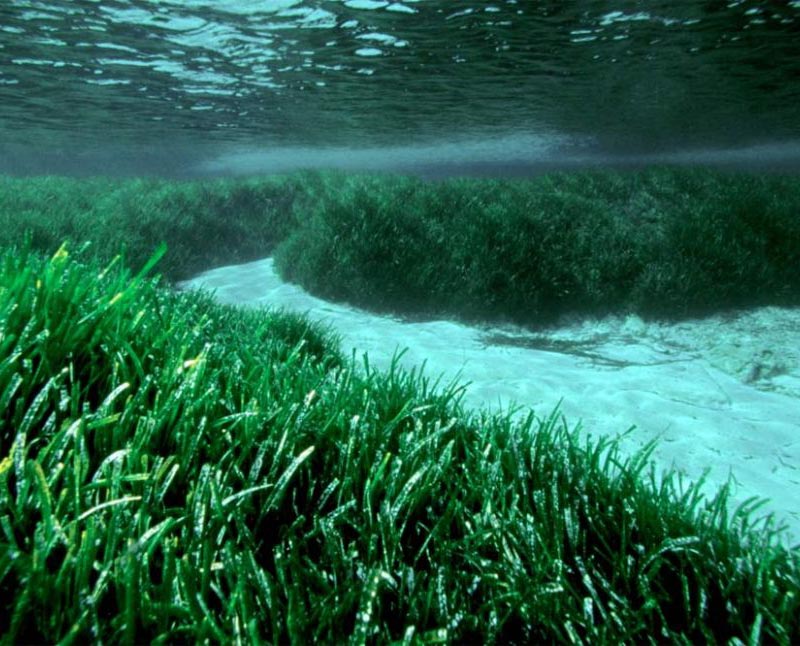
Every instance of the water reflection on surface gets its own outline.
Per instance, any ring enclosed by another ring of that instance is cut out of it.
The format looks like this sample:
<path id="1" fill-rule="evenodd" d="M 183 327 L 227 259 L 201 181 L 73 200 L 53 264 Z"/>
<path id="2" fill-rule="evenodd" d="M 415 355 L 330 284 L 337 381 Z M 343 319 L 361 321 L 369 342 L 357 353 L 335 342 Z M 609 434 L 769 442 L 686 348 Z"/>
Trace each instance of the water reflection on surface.
<path id="1" fill-rule="evenodd" d="M 344 2 L 121 0 L 102 2 L 7 0 L 0 9 L 0 128 L 5 144 L 45 142 L 50 147 L 113 141 L 183 145 L 204 142 L 293 146 L 374 146 L 424 144 L 450 137 L 484 140 L 521 132 L 546 137 L 592 138 L 605 152 L 658 152 L 707 146 L 733 147 L 800 136 L 800 2 L 652 2 L 647 4 L 601 0 L 585 2 L 484 2 L 348 0 Z"/>

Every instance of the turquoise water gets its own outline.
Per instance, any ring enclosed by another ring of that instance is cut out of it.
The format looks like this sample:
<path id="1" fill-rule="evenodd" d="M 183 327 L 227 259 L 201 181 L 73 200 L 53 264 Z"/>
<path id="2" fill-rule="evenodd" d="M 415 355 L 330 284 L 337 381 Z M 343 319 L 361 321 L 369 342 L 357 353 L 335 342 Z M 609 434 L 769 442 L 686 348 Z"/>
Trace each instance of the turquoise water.
<path id="1" fill-rule="evenodd" d="M 343 2 L 286 0 L 60 0 L 4 0 L 0 6 L 0 135 L 6 167 L 12 155 L 21 170 L 30 159 L 45 154 L 51 165 L 72 165 L 144 155 L 156 171 L 242 149 L 436 146 L 448 142 L 478 151 L 446 158 L 472 162 L 540 159 L 542 151 L 572 158 L 585 154 L 633 155 L 780 145 L 800 137 L 800 1 L 762 2 L 751 0 L 673 2 L 531 1 L 348 0 Z M 516 137 L 534 146 L 508 146 Z"/>

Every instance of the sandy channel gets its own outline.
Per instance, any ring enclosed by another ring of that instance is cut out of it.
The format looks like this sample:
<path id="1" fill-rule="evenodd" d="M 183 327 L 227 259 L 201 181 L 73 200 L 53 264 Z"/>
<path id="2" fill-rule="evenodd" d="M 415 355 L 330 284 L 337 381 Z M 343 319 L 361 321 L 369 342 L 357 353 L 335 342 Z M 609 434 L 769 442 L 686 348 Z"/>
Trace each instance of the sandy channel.
<path id="1" fill-rule="evenodd" d="M 693 481 L 707 471 L 706 492 L 711 492 L 733 476 L 733 502 L 738 504 L 753 496 L 770 499 L 760 513 L 771 512 L 788 527 L 787 541 L 800 541 L 800 309 L 762 308 L 747 312 L 673 324 L 646 323 L 636 317 L 572 321 L 538 334 L 516 328 L 488 328 L 447 321 L 407 322 L 314 298 L 297 286 L 281 281 L 270 259 L 214 269 L 181 284 L 181 288 L 211 288 L 220 302 L 244 306 L 272 306 L 297 310 L 331 326 L 342 338 L 344 351 L 368 354 L 371 366 L 386 367 L 398 349 L 407 349 L 400 362 L 408 368 L 426 363 L 425 375 L 470 382 L 464 402 L 472 407 L 508 408 L 517 404 L 544 417 L 558 405 L 570 426 L 579 421 L 590 436 L 616 436 L 635 426 L 622 440 L 623 451 L 632 451 L 656 437 L 658 445 L 653 457 L 658 471 L 672 467 Z"/>

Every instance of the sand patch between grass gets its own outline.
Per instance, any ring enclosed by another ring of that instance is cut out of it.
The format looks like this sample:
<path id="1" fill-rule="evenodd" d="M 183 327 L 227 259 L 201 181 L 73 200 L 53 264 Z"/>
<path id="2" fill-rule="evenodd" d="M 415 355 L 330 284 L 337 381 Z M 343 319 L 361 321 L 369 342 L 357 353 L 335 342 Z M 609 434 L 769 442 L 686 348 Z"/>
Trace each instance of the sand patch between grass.
<path id="1" fill-rule="evenodd" d="M 281 281 L 270 258 L 248 264 L 216 268 L 181 285 L 214 289 L 219 301 L 248 306 L 278 306 L 300 311 L 331 325 L 341 335 L 344 352 L 368 353 L 371 365 L 387 366 L 396 350 L 407 348 L 401 363 L 409 368 L 425 362 L 427 375 L 471 382 L 464 399 L 469 406 L 507 407 L 516 403 L 546 416 L 558 403 L 569 424 L 580 422 L 592 436 L 618 435 L 633 426 L 637 428 L 623 439 L 622 448 L 631 451 L 656 438 L 660 442 L 654 456 L 658 470 L 673 467 L 694 481 L 707 470 L 709 492 L 734 476 L 733 501 L 740 503 L 753 496 L 771 499 L 763 509 L 787 524 L 794 540 L 800 539 L 800 317 L 800 309 L 763 308 L 743 313 L 672 324 L 646 323 L 634 317 L 577 322 L 536 334 L 513 328 L 484 328 L 447 321 L 407 322 L 316 299 L 298 287 Z"/>

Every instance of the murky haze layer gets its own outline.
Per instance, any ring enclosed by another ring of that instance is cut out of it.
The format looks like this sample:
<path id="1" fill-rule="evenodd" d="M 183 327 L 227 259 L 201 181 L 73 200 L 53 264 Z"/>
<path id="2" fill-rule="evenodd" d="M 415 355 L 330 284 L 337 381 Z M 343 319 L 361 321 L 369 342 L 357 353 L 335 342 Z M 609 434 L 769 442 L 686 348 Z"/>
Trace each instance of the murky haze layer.
<path id="1" fill-rule="evenodd" d="M 41 150 L 55 156 L 112 146 L 160 147 L 169 167 L 173 156 L 185 161 L 202 145 L 229 152 L 237 147 L 372 147 L 422 145 L 455 140 L 496 141 L 519 135 L 535 137 L 550 150 L 570 143 L 616 154 L 656 153 L 687 149 L 728 148 L 800 139 L 800 2 L 717 1 L 645 2 L 600 0 L 561 1 L 348 0 L 344 2 L 285 0 L 4 0 L 0 5 L 0 138 L 6 155 Z"/>

